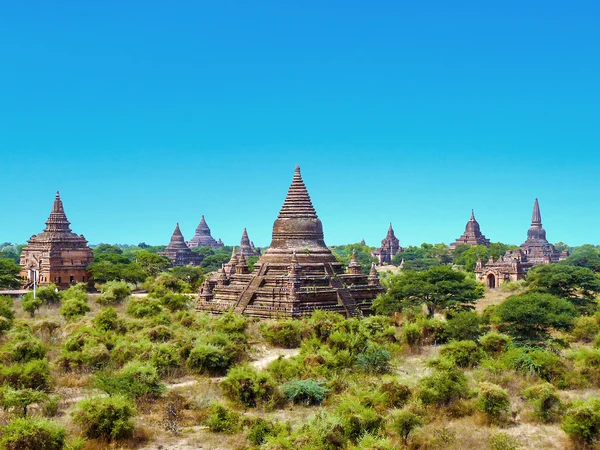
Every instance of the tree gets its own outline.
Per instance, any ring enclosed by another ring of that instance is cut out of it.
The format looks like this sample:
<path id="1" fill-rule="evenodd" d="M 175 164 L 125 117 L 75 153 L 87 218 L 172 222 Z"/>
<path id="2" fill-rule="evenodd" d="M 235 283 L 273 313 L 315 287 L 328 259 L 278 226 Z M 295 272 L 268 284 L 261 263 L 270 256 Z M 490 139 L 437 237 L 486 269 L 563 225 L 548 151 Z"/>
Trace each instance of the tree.
<path id="1" fill-rule="evenodd" d="M 482 245 L 473 246 L 459 245 L 456 248 L 453 253 L 453 259 L 456 264 L 464 267 L 465 271 L 474 272 L 478 258 L 486 261 L 491 257 L 498 258 L 504 255 L 506 251 L 516 248 L 516 246 L 504 244 L 497 242 L 499 243 L 492 243 L 489 247 Z"/>
<path id="2" fill-rule="evenodd" d="M 135 253 L 135 262 L 141 266 L 145 270 L 149 276 L 157 276 L 161 272 L 167 269 L 171 264 L 169 259 L 154 253 L 151 253 L 145 250 L 141 250 Z"/>
<path id="3" fill-rule="evenodd" d="M 389 292 L 377 298 L 373 304 L 374 309 L 380 314 L 389 314 L 393 312 L 402 311 L 403 307 L 419 304 L 425 304 L 431 318 L 438 310 L 464 310 L 473 309 L 473 304 L 484 295 L 484 287 L 479 283 L 468 277 L 466 273 L 454 270 L 447 266 L 439 266 L 420 272 L 407 271 L 391 277 Z"/>
<path id="4" fill-rule="evenodd" d="M 595 272 L 600 272 L 600 247 L 587 244 L 574 248 L 570 255 L 562 264 L 573 266 L 586 267 Z"/>
<path id="5" fill-rule="evenodd" d="M 378 259 L 372 256 L 371 255 L 372 248 L 366 245 L 359 243 L 353 244 L 335 246 L 332 248 L 332 252 L 337 259 L 346 266 L 350 263 L 353 251 L 356 252 L 357 259 L 361 267 L 361 272 L 368 275 L 372 263 L 377 263 Z"/>
<path id="6" fill-rule="evenodd" d="M 0 251 L 0 288 L 15 289 L 19 287 L 21 283 L 19 278 L 20 268 L 17 263 L 10 259 L 3 257 Z"/>
<path id="7" fill-rule="evenodd" d="M 576 309 L 570 302 L 549 294 L 535 293 L 528 293 L 510 297 L 497 307 L 496 313 L 505 331 L 520 342 L 533 343 L 546 340 L 550 337 L 550 330 L 568 330 L 572 327 L 574 318 L 578 315 Z"/>
<path id="8" fill-rule="evenodd" d="M 528 273 L 527 282 L 531 290 L 539 292 L 551 294 L 557 297 L 563 298 L 568 300 L 572 303 L 583 313 L 592 313 L 597 309 L 596 296 L 600 291 L 600 280 L 593 271 L 588 268 L 558 264 L 549 264 L 535 267 Z"/>

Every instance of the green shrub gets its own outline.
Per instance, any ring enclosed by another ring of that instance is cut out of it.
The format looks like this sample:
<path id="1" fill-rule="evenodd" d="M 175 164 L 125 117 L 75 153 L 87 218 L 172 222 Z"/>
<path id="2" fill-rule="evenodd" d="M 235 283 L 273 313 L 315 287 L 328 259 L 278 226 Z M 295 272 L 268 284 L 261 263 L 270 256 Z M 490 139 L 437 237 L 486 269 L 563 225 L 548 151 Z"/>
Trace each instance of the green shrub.
<path id="1" fill-rule="evenodd" d="M 404 325 L 402 329 L 402 337 L 403 341 L 407 344 L 414 350 L 421 346 L 422 342 L 421 329 L 418 324 L 414 323 L 410 323 Z"/>
<path id="2" fill-rule="evenodd" d="M 164 342 L 168 341 L 172 338 L 174 334 L 171 328 L 165 325 L 159 325 L 150 329 L 146 333 L 149 339 L 153 342 Z"/>
<path id="3" fill-rule="evenodd" d="M 257 418 L 251 426 L 247 436 L 248 440 L 254 445 L 259 446 L 264 442 L 266 438 L 275 434 L 276 434 L 277 428 L 274 424 L 263 419 Z"/>
<path id="4" fill-rule="evenodd" d="M 574 326 L 570 333 L 571 338 L 576 341 L 588 342 L 592 342 L 595 338 L 600 332 L 600 315 L 596 314 L 593 316 L 581 316 L 574 320 Z"/>
<path id="5" fill-rule="evenodd" d="M 285 436 L 280 436 L 277 438 L 268 438 L 263 446 L 270 450 L 281 449 L 292 449 L 297 448 L 308 449 L 333 450 L 345 448 L 348 439 L 345 434 L 344 421 L 337 415 L 330 414 L 325 411 L 322 411 L 312 416 L 302 425 L 300 429 L 289 438 Z M 359 419 L 357 418 L 357 425 L 360 426 Z"/>
<path id="6" fill-rule="evenodd" d="M 568 355 L 568 357 L 574 360 L 577 373 L 581 374 L 585 379 L 595 386 L 600 386 L 600 349 L 593 349 L 581 348 L 581 349 Z"/>
<path id="7" fill-rule="evenodd" d="M 162 307 L 160 302 L 158 299 L 150 297 L 135 297 L 131 298 L 127 306 L 126 312 L 130 315 L 137 318 L 141 318 L 159 315 L 158 314 L 162 311 Z"/>
<path id="8" fill-rule="evenodd" d="M 399 408 L 404 406 L 412 396 L 412 393 L 409 387 L 403 384 L 392 381 L 388 382 L 382 382 L 380 390 L 385 396 L 385 402 L 386 406 Z"/>
<path id="9" fill-rule="evenodd" d="M 340 424 L 344 435 L 349 441 L 356 442 L 360 437 L 366 433 L 377 433 L 384 423 L 383 419 L 374 408 L 362 404 L 358 399 L 351 397 L 347 397 L 340 400 L 335 412 L 340 419 Z"/>
<path id="10" fill-rule="evenodd" d="M 505 351 L 512 342 L 512 338 L 509 336 L 504 334 L 493 332 L 489 332 L 481 337 L 479 340 L 480 345 L 487 354 L 493 355 L 497 355 Z"/>
<path id="11" fill-rule="evenodd" d="M 206 421 L 206 424 L 211 431 L 216 432 L 234 433 L 240 428 L 240 415 L 218 403 L 213 403 L 210 408 L 210 413 Z"/>
<path id="12" fill-rule="evenodd" d="M 463 398 L 467 398 L 469 393 L 467 380 L 462 371 L 451 366 L 448 367 L 435 369 L 434 373 L 421 379 L 419 383 L 419 391 L 418 395 L 424 404 L 435 404 L 441 406 L 445 406 L 455 401 Z"/>
<path id="13" fill-rule="evenodd" d="M 506 433 L 497 433 L 490 438 L 490 450 L 517 450 L 521 448 L 519 440 L 515 437 Z"/>
<path id="14" fill-rule="evenodd" d="M 477 409 L 484 413 L 489 423 L 498 424 L 506 423 L 510 410 L 510 400 L 507 391 L 496 385 L 491 383 L 484 382 L 479 385 L 479 395 L 476 404 Z"/>
<path id="15" fill-rule="evenodd" d="M 564 376 L 566 369 L 562 360 L 555 354 L 546 350 L 525 348 L 511 348 L 501 358 L 504 363 L 509 367 L 525 375 L 536 375 L 542 379 L 550 382 L 559 381 Z"/>
<path id="16" fill-rule="evenodd" d="M 164 295 L 160 297 L 161 304 L 169 310 L 169 311 L 174 312 L 182 310 L 189 308 L 191 300 L 190 296 L 183 294 L 169 292 Z"/>
<path id="17" fill-rule="evenodd" d="M 389 352 L 376 343 L 371 343 L 366 349 L 365 351 L 355 356 L 357 368 L 364 373 L 381 374 L 389 372 L 391 368 L 390 362 L 391 356 Z"/>
<path id="18" fill-rule="evenodd" d="M 448 336 L 446 330 L 446 323 L 436 318 L 426 318 L 420 317 L 417 323 L 420 327 L 423 345 L 437 345 L 442 344 L 448 341 Z"/>
<path id="19" fill-rule="evenodd" d="M 29 313 L 33 318 L 36 311 L 42 307 L 44 303 L 40 297 L 34 298 L 32 291 L 27 293 L 22 296 L 22 307 L 24 311 Z"/>
<path id="20" fill-rule="evenodd" d="M 349 450 L 395 450 L 397 447 L 387 438 L 379 436 L 375 433 L 366 433 L 360 437 L 355 445 L 351 446 Z"/>
<path id="21" fill-rule="evenodd" d="M 103 373 L 96 376 L 94 380 L 94 386 L 111 395 L 120 394 L 135 398 L 139 398 L 146 395 L 157 396 L 165 391 L 165 387 L 161 382 L 157 370 L 153 365 L 136 361 L 132 361 L 124 366 L 121 370 L 112 375 Z"/>
<path id="22" fill-rule="evenodd" d="M 232 363 L 231 358 L 224 349 L 210 344 L 199 344 L 191 350 L 186 363 L 187 367 L 190 371 L 212 375 L 219 375 L 225 373 Z"/>
<path id="23" fill-rule="evenodd" d="M 577 402 L 567 412 L 562 424 L 562 428 L 571 438 L 577 444 L 591 445 L 600 443 L 600 400 L 596 399 L 591 399 L 586 402 Z"/>
<path id="24" fill-rule="evenodd" d="M 289 319 L 285 320 L 271 321 L 261 324 L 260 329 L 262 335 L 266 341 L 275 346 L 285 348 L 298 348 L 302 340 L 307 334 L 306 324 L 304 322 L 294 319 Z"/>
<path id="25" fill-rule="evenodd" d="M 5 347 L 12 361 L 17 362 L 26 362 L 37 359 L 44 359 L 46 356 L 46 349 L 41 340 L 34 337 L 28 334 L 22 334 L 16 336 L 13 341 Z"/>
<path id="26" fill-rule="evenodd" d="M 116 330 L 118 326 L 118 315 L 116 311 L 112 307 L 108 307 L 103 309 L 94 317 L 93 322 L 94 324 L 99 330 L 104 331 Z"/>
<path id="27" fill-rule="evenodd" d="M 14 319 L 13 302 L 12 298 L 9 296 L 0 296 L 0 334 L 11 329 Z"/>
<path id="28" fill-rule="evenodd" d="M 272 407 L 278 404 L 280 400 L 278 388 L 276 384 L 268 373 L 262 372 L 257 372 L 249 366 L 236 366 L 229 370 L 225 379 L 220 383 L 223 393 L 226 397 L 247 407 L 255 407 L 263 405 L 268 407 Z"/>
<path id="29" fill-rule="evenodd" d="M 359 324 L 359 331 L 363 334 L 370 337 L 373 340 L 380 342 L 395 342 L 396 340 L 395 333 L 396 335 L 396 328 L 391 317 L 387 316 L 370 316 L 362 319 Z"/>
<path id="30" fill-rule="evenodd" d="M 0 449 L 11 450 L 62 450 L 65 443 L 66 432 L 63 426 L 46 419 L 20 418 L 11 422 L 1 430 L 0 445 Z"/>
<path id="31" fill-rule="evenodd" d="M 446 324 L 445 329 L 449 339 L 458 341 L 465 340 L 477 340 L 480 335 L 480 319 L 476 312 L 470 311 L 462 311 L 453 314 Z"/>
<path id="32" fill-rule="evenodd" d="M 317 405 L 322 403 L 325 398 L 328 390 L 323 383 L 310 378 L 303 380 L 296 380 L 285 383 L 282 387 L 283 394 L 287 401 L 299 404 L 310 405 Z"/>
<path id="33" fill-rule="evenodd" d="M 417 428 L 422 426 L 424 423 L 423 419 L 418 415 L 408 409 L 405 408 L 394 413 L 390 427 L 396 433 L 400 436 L 404 444 L 407 445 L 410 434 Z"/>
<path id="34" fill-rule="evenodd" d="M 27 416 L 27 410 L 29 405 L 36 403 L 40 404 L 48 400 L 48 395 L 43 392 L 27 388 L 21 389 L 14 389 L 9 386 L 0 387 L 0 403 L 5 410 L 12 408 L 18 409 L 23 417 Z"/>
<path id="35" fill-rule="evenodd" d="M 36 291 L 36 296 L 45 304 L 58 304 L 60 301 L 60 295 L 55 284 L 52 283 L 51 285 L 38 287 Z"/>
<path id="36" fill-rule="evenodd" d="M 244 316 L 239 314 L 228 312 L 230 313 L 223 314 L 215 321 L 214 326 L 215 330 L 221 332 L 229 334 L 236 333 L 244 333 L 246 329 L 248 324 L 248 319 Z"/>
<path id="37" fill-rule="evenodd" d="M 150 356 L 150 362 L 157 370 L 160 375 L 166 375 L 171 373 L 175 370 L 180 367 L 180 360 L 179 356 L 174 348 L 168 344 L 160 344 L 160 345 L 153 347 Z"/>
<path id="38" fill-rule="evenodd" d="M 136 412 L 133 403 L 127 398 L 120 395 L 108 397 L 93 397 L 82 400 L 76 405 L 72 415 L 73 420 L 81 427 L 83 432 L 88 438 L 97 439 L 106 439 L 113 440 L 131 437 L 134 427 L 133 418 Z"/>
<path id="39" fill-rule="evenodd" d="M 5 383 L 16 389 L 23 389 L 28 388 L 43 391 L 48 391 L 51 384 L 51 378 L 49 366 L 47 360 L 33 360 L 25 363 L 14 364 L 10 366 L 0 366 L 0 384 Z"/>
<path id="40" fill-rule="evenodd" d="M 309 328 L 315 337 L 321 341 L 325 341 L 335 329 L 338 323 L 344 320 L 344 316 L 338 313 L 319 310 L 315 310 L 310 317 L 305 320 Z"/>
<path id="41" fill-rule="evenodd" d="M 83 316 L 90 311 L 90 308 L 87 301 L 87 295 L 85 299 L 77 298 L 70 298 L 64 299 L 60 308 L 60 312 L 66 319 L 70 320 L 79 317 Z"/>
<path id="42" fill-rule="evenodd" d="M 101 290 L 101 294 L 96 300 L 97 303 L 103 305 L 115 305 L 120 303 L 124 300 L 131 294 L 131 290 L 127 283 L 118 281 L 109 281 L 102 285 Z"/>
<path id="43" fill-rule="evenodd" d="M 439 353 L 441 357 L 445 357 L 453 361 L 458 366 L 464 368 L 475 367 L 486 355 L 476 342 L 469 340 L 463 341 L 453 341 L 441 348 Z"/>
<path id="44" fill-rule="evenodd" d="M 556 389 L 554 386 L 548 383 L 542 383 L 531 387 L 523 391 L 523 396 L 532 403 L 534 410 L 534 416 L 539 419 L 542 423 L 550 423 L 556 421 L 562 413 L 562 406 L 560 398 L 557 394 Z"/>

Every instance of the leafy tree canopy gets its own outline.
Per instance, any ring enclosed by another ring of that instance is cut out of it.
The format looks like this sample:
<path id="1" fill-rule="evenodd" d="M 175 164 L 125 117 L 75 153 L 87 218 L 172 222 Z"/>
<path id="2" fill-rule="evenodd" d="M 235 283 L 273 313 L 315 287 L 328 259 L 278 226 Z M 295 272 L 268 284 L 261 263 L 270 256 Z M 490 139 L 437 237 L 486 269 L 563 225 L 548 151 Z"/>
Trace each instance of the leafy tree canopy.
<path id="1" fill-rule="evenodd" d="M 14 289 L 19 288 L 20 284 L 19 274 L 20 272 L 20 267 L 13 259 L 5 257 L 0 256 L 0 288 L 10 289 Z M 1 251 L 0 255 L 2 255 Z"/>
<path id="2" fill-rule="evenodd" d="M 351 260 L 353 251 L 356 251 L 357 259 L 361 267 L 361 272 L 368 275 L 372 263 L 377 263 L 377 258 L 371 256 L 371 251 L 375 249 L 360 243 L 356 243 L 354 244 L 340 245 L 331 247 L 332 252 L 337 259 L 347 267 Z"/>
<path id="3" fill-rule="evenodd" d="M 421 272 L 405 271 L 389 278 L 389 291 L 375 300 L 373 307 L 380 314 L 388 314 L 399 311 L 406 307 L 412 307 L 416 304 L 426 304 L 429 316 L 432 317 L 436 311 L 451 310 L 464 310 L 473 309 L 474 303 L 484 295 L 484 286 L 469 277 L 465 272 L 457 271 L 447 266 L 438 266 Z"/>
<path id="4" fill-rule="evenodd" d="M 587 244 L 573 249 L 569 257 L 564 261 L 561 264 L 588 268 L 595 272 L 600 272 L 600 247 Z"/>
<path id="5" fill-rule="evenodd" d="M 489 247 L 481 245 L 474 246 L 458 245 L 453 252 L 452 255 L 454 263 L 460 266 L 463 266 L 466 271 L 473 272 L 475 269 L 478 258 L 486 261 L 491 257 L 498 258 L 504 255 L 509 250 L 513 250 L 518 247 L 514 245 L 509 245 L 497 242 L 498 243 L 491 243 Z"/>

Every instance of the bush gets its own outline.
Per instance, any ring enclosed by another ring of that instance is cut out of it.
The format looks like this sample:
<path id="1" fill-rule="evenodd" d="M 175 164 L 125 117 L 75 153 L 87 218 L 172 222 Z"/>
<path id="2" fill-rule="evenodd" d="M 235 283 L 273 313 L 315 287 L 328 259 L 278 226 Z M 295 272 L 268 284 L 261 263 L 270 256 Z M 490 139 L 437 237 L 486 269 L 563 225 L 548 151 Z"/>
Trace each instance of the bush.
<path id="1" fill-rule="evenodd" d="M 87 296 L 85 300 L 80 298 L 68 298 L 63 300 L 62 304 L 60 308 L 60 313 L 68 320 L 83 316 L 91 310 L 87 302 Z"/>
<path id="2" fill-rule="evenodd" d="M 164 392 L 165 387 L 161 382 L 156 368 L 150 364 L 137 361 L 132 361 L 124 366 L 120 371 L 113 375 L 105 374 L 100 374 L 95 377 L 94 383 L 96 387 L 104 391 L 110 395 L 121 394 L 135 398 L 139 398 L 146 395 L 157 396 Z"/>
<path id="3" fill-rule="evenodd" d="M 517 438 L 513 436 L 506 433 L 497 433 L 490 438 L 490 450 L 517 450 L 521 448 L 521 447 Z"/>
<path id="4" fill-rule="evenodd" d="M 303 321 L 299 321 L 294 319 L 290 319 L 286 320 L 272 321 L 261 324 L 260 329 L 262 335 L 266 341 L 275 346 L 285 348 L 298 348 L 303 338 L 307 336 L 307 330 L 306 325 Z"/>
<path id="5" fill-rule="evenodd" d="M 556 421 L 560 416 L 562 412 L 562 405 L 559 396 L 557 395 L 555 387 L 548 383 L 542 383 L 531 387 L 523 391 L 523 396 L 532 403 L 534 410 L 534 416 L 543 423 L 550 423 Z"/>
<path id="6" fill-rule="evenodd" d="M 43 300 L 39 297 L 34 298 L 32 291 L 27 293 L 22 296 L 22 307 L 24 311 L 29 313 L 33 318 L 36 311 L 44 305 Z"/>
<path id="7" fill-rule="evenodd" d="M 108 307 L 103 309 L 94 317 L 93 322 L 97 329 L 104 331 L 116 330 L 118 326 L 118 314 L 112 307 Z"/>
<path id="8" fill-rule="evenodd" d="M 493 355 L 497 355 L 501 353 L 506 350 L 513 340 L 510 337 L 510 336 L 494 332 L 491 332 L 484 335 L 479 339 L 479 343 L 486 353 Z"/>
<path id="9" fill-rule="evenodd" d="M 254 407 L 264 405 L 268 407 L 272 407 L 279 403 L 280 398 L 278 389 L 276 384 L 268 373 L 261 372 L 257 372 L 249 366 L 236 366 L 228 371 L 227 376 L 220 384 L 225 396 L 247 407 Z"/>
<path id="10" fill-rule="evenodd" d="M 26 362 L 38 359 L 44 359 L 46 356 L 46 348 L 40 340 L 27 333 L 26 333 L 15 336 L 14 341 L 5 347 L 12 361 L 19 362 Z"/>
<path id="11" fill-rule="evenodd" d="M 102 285 L 101 290 L 101 294 L 96 300 L 97 303 L 103 305 L 115 305 L 121 303 L 125 299 L 131 294 L 131 290 L 127 283 L 118 281 L 109 281 Z"/>
<path id="12" fill-rule="evenodd" d="M 10 366 L 0 366 L 0 384 L 5 383 L 16 389 L 23 389 L 28 388 L 43 391 L 48 391 L 51 383 L 51 378 L 49 366 L 47 360 L 33 360 L 26 363 L 18 364 L 14 364 Z"/>
<path id="13" fill-rule="evenodd" d="M 167 308 L 169 311 L 174 312 L 186 309 L 188 308 L 190 303 L 191 299 L 188 295 L 176 293 L 169 292 L 159 298 L 163 306 Z"/>
<path id="14" fill-rule="evenodd" d="M 391 424 L 391 429 L 399 435 L 405 445 L 407 445 L 409 436 L 415 428 L 421 427 L 424 423 L 423 419 L 418 415 L 407 409 L 403 409 L 396 412 L 393 416 Z"/>
<path id="15" fill-rule="evenodd" d="M 13 299 L 9 296 L 0 296 L 0 333 L 7 331 L 11 328 L 14 320 L 14 311 L 12 310 L 13 304 Z"/>
<path id="16" fill-rule="evenodd" d="M 453 314 L 446 324 L 445 329 L 449 339 L 456 340 L 477 340 L 480 335 L 480 319 L 476 312 L 470 311 L 464 311 Z"/>
<path id="17" fill-rule="evenodd" d="M 284 396 L 286 400 L 297 404 L 312 405 L 317 405 L 322 403 L 327 393 L 328 389 L 325 387 L 323 382 L 319 382 L 311 378 L 304 380 L 297 380 L 286 383 L 282 387 Z"/>
<path id="18" fill-rule="evenodd" d="M 21 418 L 13 421 L 2 429 L 0 440 L 0 448 L 8 450 L 62 450 L 65 443 L 66 432 L 63 426 L 51 421 L 44 419 Z"/>
<path id="19" fill-rule="evenodd" d="M 550 382 L 559 381 L 564 377 L 565 371 L 565 365 L 557 355 L 548 351 L 539 349 L 519 348 L 511 348 L 503 355 L 502 360 L 507 366 L 525 375 L 537 375 L 542 379 Z"/>
<path id="20" fill-rule="evenodd" d="M 254 445 L 259 446 L 264 442 L 266 438 L 275 434 L 277 430 L 277 428 L 274 424 L 263 419 L 257 418 L 251 426 L 247 436 L 248 440 Z"/>
<path id="21" fill-rule="evenodd" d="M 214 325 L 215 330 L 221 332 L 229 334 L 236 333 L 244 333 L 247 327 L 248 320 L 245 316 L 238 314 L 233 313 L 229 312 L 231 313 L 222 314 L 216 321 Z"/>
<path id="22" fill-rule="evenodd" d="M 510 412 L 510 401 L 508 393 L 503 389 L 501 387 L 491 383 L 484 382 L 479 385 L 479 396 L 476 403 L 476 407 L 485 414 L 489 423 L 498 424 L 506 423 L 508 413 Z"/>
<path id="23" fill-rule="evenodd" d="M 136 412 L 134 406 L 129 399 L 120 395 L 108 397 L 96 397 L 84 399 L 77 404 L 72 414 L 74 422 L 80 425 L 84 434 L 89 438 L 96 439 L 107 439 L 112 440 L 126 438 L 131 436 L 134 428 L 133 418 Z"/>
<path id="24" fill-rule="evenodd" d="M 180 367 L 180 359 L 176 350 L 167 344 L 161 344 L 152 348 L 150 356 L 150 362 L 157 370 L 160 375 L 166 375 Z"/>
<path id="25" fill-rule="evenodd" d="M 383 418 L 371 407 L 364 405 L 356 398 L 349 397 L 341 400 L 336 409 L 336 414 L 340 419 L 341 430 L 346 438 L 353 442 L 357 442 L 360 437 L 366 433 L 376 433 L 383 425 Z"/>
<path id="26" fill-rule="evenodd" d="M 458 366 L 464 368 L 475 367 L 486 355 L 476 342 L 469 340 L 463 341 L 453 341 L 441 348 L 439 352 L 440 356 L 448 358 L 454 362 Z"/>
<path id="27" fill-rule="evenodd" d="M 390 353 L 376 343 L 371 343 L 365 351 L 355 356 L 357 368 L 364 373 L 377 374 L 381 374 L 389 372 L 391 368 L 390 362 L 391 358 Z"/>
<path id="28" fill-rule="evenodd" d="M 216 432 L 224 432 L 229 433 L 237 431 L 240 426 L 240 415 L 232 411 L 220 404 L 215 403 L 210 406 L 210 413 L 206 422 L 206 424 L 211 431 Z"/>
<path id="29" fill-rule="evenodd" d="M 402 337 L 403 341 L 409 345 L 413 351 L 420 347 L 422 342 L 421 330 L 418 324 L 412 323 L 410 324 L 405 324 L 402 329 Z"/>
<path id="30" fill-rule="evenodd" d="M 17 408 L 23 417 L 27 416 L 27 410 L 29 405 L 36 403 L 40 404 L 48 400 L 48 396 L 46 393 L 27 388 L 17 390 L 13 389 L 9 386 L 4 386 L 0 388 L 0 403 L 5 410 L 12 408 Z"/>
<path id="31" fill-rule="evenodd" d="M 199 344 L 191 350 L 186 363 L 187 367 L 190 371 L 212 375 L 220 375 L 226 372 L 232 363 L 231 358 L 224 349 L 210 344 Z"/>
<path id="32" fill-rule="evenodd" d="M 158 299 L 149 297 L 141 297 L 137 298 L 131 298 L 127 306 L 126 312 L 130 315 L 137 318 L 141 318 L 159 315 L 158 314 L 162 311 L 162 307 L 160 302 Z"/>
<path id="33" fill-rule="evenodd" d="M 436 369 L 432 375 L 422 378 L 419 383 L 419 397 L 424 404 L 436 404 L 440 406 L 446 406 L 457 400 L 468 397 L 468 387 L 467 380 L 462 371 L 450 366 L 450 367 Z"/>
<path id="34" fill-rule="evenodd" d="M 600 439 L 600 400 L 596 399 L 592 399 L 585 402 L 581 402 L 575 403 L 573 407 L 568 410 L 562 424 L 562 429 L 578 444 L 591 444 L 598 443 Z"/>
<path id="35" fill-rule="evenodd" d="M 582 316 L 577 318 L 574 323 L 574 326 L 570 333 L 571 338 L 576 341 L 588 342 L 592 342 L 600 331 L 600 315 L 596 314 L 593 316 Z"/>
<path id="36" fill-rule="evenodd" d="M 391 381 L 392 382 L 384 382 L 381 386 L 380 390 L 385 396 L 385 402 L 386 406 L 391 407 L 403 407 L 408 401 L 411 397 L 412 393 L 409 387 L 403 384 Z"/>

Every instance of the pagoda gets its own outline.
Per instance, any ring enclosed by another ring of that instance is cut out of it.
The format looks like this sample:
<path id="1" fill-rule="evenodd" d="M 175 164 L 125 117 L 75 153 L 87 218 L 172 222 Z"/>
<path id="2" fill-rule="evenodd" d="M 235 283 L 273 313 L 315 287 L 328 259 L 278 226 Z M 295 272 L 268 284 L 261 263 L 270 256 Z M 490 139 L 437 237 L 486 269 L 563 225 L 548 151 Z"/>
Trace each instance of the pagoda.
<path id="1" fill-rule="evenodd" d="M 257 317 L 297 317 L 310 314 L 317 309 L 339 312 L 348 316 L 360 316 L 369 312 L 372 300 L 383 291 L 374 266 L 369 277 L 363 274 L 353 266 L 349 273 L 345 273 L 341 264 L 325 244 L 322 224 L 317 215 L 301 176 L 300 167 L 296 166 L 292 182 L 282 207 L 273 227 L 271 244 L 254 266 L 253 272 L 249 271 L 244 254 L 233 252 L 231 261 L 203 284 L 200 291 L 197 309 L 217 313 L 231 311 Z"/>
<path id="2" fill-rule="evenodd" d="M 537 265 L 555 263 L 568 258 L 568 251 L 559 252 L 546 238 L 546 232 L 542 226 L 539 204 L 536 197 L 534 204 L 531 225 L 527 233 L 527 239 L 518 249 L 507 251 L 505 255 L 496 261 L 492 257 L 485 263 L 481 260 L 477 261 L 475 272 L 478 280 L 485 282 L 489 288 L 494 288 L 507 281 L 516 281 L 525 277 L 526 273 L 533 267 Z"/>
<path id="3" fill-rule="evenodd" d="M 70 230 L 70 223 L 67 219 L 59 192 L 57 192 L 52 209 L 43 232 L 30 238 L 20 254 L 21 277 L 24 281 L 25 287 L 32 287 L 35 279 L 36 285 L 49 285 L 53 283 L 60 288 L 67 288 L 71 285 L 81 282 L 90 283 L 90 276 L 86 268 L 94 259 L 93 253 L 83 235 L 77 235 Z"/>
<path id="4" fill-rule="evenodd" d="M 381 242 L 381 247 L 371 252 L 371 255 L 379 259 L 379 265 L 386 264 L 390 264 L 394 256 L 404 250 L 399 244 L 399 239 L 396 237 L 391 222 L 386 236 Z"/>
<path id="5" fill-rule="evenodd" d="M 213 248 L 219 248 L 224 246 L 220 239 L 217 241 L 212 237 L 210 229 L 206 223 L 204 215 L 202 215 L 201 220 L 195 231 L 194 237 L 187 243 L 188 247 L 193 248 L 198 247 L 209 246 Z"/>
<path id="6" fill-rule="evenodd" d="M 261 254 L 260 250 L 255 247 L 253 242 L 250 241 L 248 235 L 246 228 L 245 227 L 241 238 L 240 245 L 239 253 L 247 257 L 252 256 L 260 256 Z"/>
<path id="7" fill-rule="evenodd" d="M 163 251 L 158 253 L 160 255 L 168 258 L 171 262 L 172 266 L 183 266 L 187 265 L 198 266 L 204 258 L 190 249 L 186 243 L 177 223 L 169 244 Z"/>
<path id="8" fill-rule="evenodd" d="M 474 214 L 474 210 L 473 210 L 470 218 L 466 225 L 464 233 L 453 243 L 449 247 L 452 251 L 459 245 L 466 245 L 470 246 L 483 245 L 489 248 L 490 244 L 490 240 L 485 237 L 481 232 L 479 224 L 475 218 Z"/>

